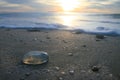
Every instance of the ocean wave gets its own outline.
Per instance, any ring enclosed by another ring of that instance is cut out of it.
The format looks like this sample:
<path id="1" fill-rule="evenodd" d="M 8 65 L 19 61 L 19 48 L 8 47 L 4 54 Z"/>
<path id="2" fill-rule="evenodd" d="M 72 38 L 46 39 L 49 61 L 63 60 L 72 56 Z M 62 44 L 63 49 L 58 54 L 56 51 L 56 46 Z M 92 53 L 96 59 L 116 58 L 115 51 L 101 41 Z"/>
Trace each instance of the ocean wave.
<path id="1" fill-rule="evenodd" d="M 0 28 L 7 28 L 22 29 L 42 29 L 57 30 L 63 30 L 78 31 L 84 33 L 94 34 L 98 34 L 113 35 L 120 35 L 120 29 L 111 29 L 108 27 L 102 27 L 104 26 L 100 27 L 98 26 L 95 28 L 91 28 L 93 29 L 89 28 L 77 27 L 78 28 L 74 27 L 71 28 L 70 26 L 66 26 L 61 24 L 55 24 L 41 23 L 34 23 L 34 27 L 33 25 L 31 26 L 19 26 L 11 25 L 7 26 L 9 25 L 4 26 L 6 25 L 1 25 Z"/>
<path id="2" fill-rule="evenodd" d="M 63 29 L 69 27 L 61 24 L 54 24 L 42 23 L 35 23 L 37 28 L 45 28 L 50 29 L 48 28 L 53 29 Z"/>
<path id="3" fill-rule="evenodd" d="M 85 33 L 92 34 L 101 34 L 111 36 L 120 36 L 120 29 L 112 29 L 104 27 L 97 27 L 94 29 L 74 29 L 74 31 Z"/>
<path id="4" fill-rule="evenodd" d="M 1 25 L 0 24 L 0 28 L 17 28 L 21 29 L 26 28 L 24 29 L 29 28 L 43 29 L 62 29 L 67 28 L 67 26 L 60 24 L 55 24 L 41 23 L 30 23 L 32 24 L 23 25 L 25 24 L 21 25 L 18 24 L 17 26 L 16 24 L 10 25 L 3 25 L 5 24 Z"/>
<path id="5" fill-rule="evenodd" d="M 120 24 L 120 22 L 108 21 L 103 21 L 91 20 L 80 20 L 78 21 L 88 22 L 92 22 L 105 23 L 116 24 Z"/>

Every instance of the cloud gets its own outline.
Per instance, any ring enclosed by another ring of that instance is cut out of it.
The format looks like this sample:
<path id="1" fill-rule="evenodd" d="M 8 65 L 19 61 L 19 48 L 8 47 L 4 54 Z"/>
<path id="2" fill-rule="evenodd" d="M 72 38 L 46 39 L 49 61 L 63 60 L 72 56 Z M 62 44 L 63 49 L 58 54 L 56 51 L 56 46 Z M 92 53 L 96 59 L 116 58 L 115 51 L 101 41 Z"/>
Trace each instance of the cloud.
<path id="1" fill-rule="evenodd" d="M 9 3 L 5 1 L 2 1 L 0 0 L 1 1 L 0 4 L 0 12 L 17 12 L 30 11 L 35 10 L 31 7 L 26 5 L 20 4 Z"/>
<path id="2" fill-rule="evenodd" d="M 116 13 L 120 13 L 120 8 L 119 10 L 120 5 L 120 1 L 118 0 L 88 0 L 90 5 L 85 8 L 88 9 L 95 10 L 103 12 Z"/>
<path id="3" fill-rule="evenodd" d="M 0 0 L 0 12 L 5 11 L 9 11 L 7 12 L 12 11 L 20 11 L 20 12 L 24 11 L 39 12 L 54 11 L 60 11 L 61 9 L 60 4 L 59 6 L 58 0 Z M 99 11 L 104 12 L 111 12 L 111 13 L 113 12 L 120 13 L 120 8 L 119 10 L 120 4 L 120 0 L 77 0 L 80 1 L 82 3 L 87 4 L 86 6 L 82 6 L 83 10 L 83 12 L 86 11 L 97 12 L 101 12 Z"/>
<path id="4" fill-rule="evenodd" d="M 32 0 L 1 0 L 3 1 L 14 4 L 25 4 L 23 3 L 27 4 L 25 3 L 31 3 Z"/>
<path id="5" fill-rule="evenodd" d="M 24 8 L 27 9 L 29 9 L 25 11 L 29 11 L 31 10 L 33 12 L 34 11 L 38 12 L 42 11 L 40 12 L 53 11 L 57 11 L 57 7 L 59 10 L 59 8 L 56 4 L 54 0 L 53 1 L 47 0 L 0 0 L 0 7 L 6 11 L 6 9 L 9 10 L 7 9 L 12 9 L 13 10 L 14 8 L 14 12 L 16 9 L 18 12 L 18 9 L 23 8 L 23 12 L 24 10 L 25 12 Z"/>

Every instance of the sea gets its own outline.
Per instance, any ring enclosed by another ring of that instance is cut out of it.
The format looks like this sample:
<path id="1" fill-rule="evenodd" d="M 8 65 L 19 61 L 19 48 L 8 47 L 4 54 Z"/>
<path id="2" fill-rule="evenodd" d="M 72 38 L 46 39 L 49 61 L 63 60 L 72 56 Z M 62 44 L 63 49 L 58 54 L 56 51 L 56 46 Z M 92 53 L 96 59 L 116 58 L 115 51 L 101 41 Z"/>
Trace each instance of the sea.
<path id="1" fill-rule="evenodd" d="M 117 35 L 120 35 L 120 14 L 110 14 L 94 13 L 86 13 L 70 12 L 35 12 L 13 12 L 11 13 L 0 13 L 0 28 L 15 28 L 21 29 L 26 28 L 30 29 L 31 28 L 40 29 L 61 30 L 80 31 L 85 32 L 85 33 L 98 34 Z"/>

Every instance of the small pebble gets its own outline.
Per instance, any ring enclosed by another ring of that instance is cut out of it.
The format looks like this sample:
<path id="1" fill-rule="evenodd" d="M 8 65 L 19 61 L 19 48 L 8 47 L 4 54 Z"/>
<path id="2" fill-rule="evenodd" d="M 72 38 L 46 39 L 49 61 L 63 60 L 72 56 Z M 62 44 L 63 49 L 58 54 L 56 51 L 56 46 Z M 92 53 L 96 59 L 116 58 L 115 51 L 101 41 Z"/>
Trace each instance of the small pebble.
<path id="1" fill-rule="evenodd" d="M 25 80 L 25 78 L 20 78 L 20 80 Z"/>
<path id="2" fill-rule="evenodd" d="M 81 46 L 84 47 L 86 47 L 86 45 Z"/>
<path id="3" fill-rule="evenodd" d="M 82 74 L 83 73 L 87 72 L 85 70 L 81 70 Z"/>
<path id="4" fill-rule="evenodd" d="M 50 39 L 50 37 L 46 37 L 46 39 Z"/>
<path id="5" fill-rule="evenodd" d="M 88 70 L 88 73 L 92 73 L 92 71 L 90 70 Z"/>
<path id="6" fill-rule="evenodd" d="M 66 49 L 66 47 L 62 47 L 65 49 Z"/>
<path id="7" fill-rule="evenodd" d="M 40 42 L 43 42 L 43 40 L 40 40 Z"/>
<path id="8" fill-rule="evenodd" d="M 98 38 L 96 41 L 100 41 Z"/>
<path id="9" fill-rule="evenodd" d="M 67 41 L 63 40 L 64 43 L 67 43 Z"/>
<path id="10" fill-rule="evenodd" d="M 20 42 L 23 42 L 23 40 L 20 40 Z"/>
<path id="11" fill-rule="evenodd" d="M 31 32 L 39 32 L 41 30 L 37 29 L 29 29 L 26 31 Z"/>
<path id="12" fill-rule="evenodd" d="M 47 33 L 49 32 L 44 32 Z"/>
<path id="13" fill-rule="evenodd" d="M 23 44 L 25 45 L 28 44 L 24 42 Z"/>
<path id="14" fill-rule="evenodd" d="M 27 73 L 24 75 L 29 76 L 30 76 L 30 73 Z"/>
<path id="15" fill-rule="evenodd" d="M 96 35 L 96 38 L 100 39 L 104 39 L 106 37 L 103 35 Z"/>
<path id="16" fill-rule="evenodd" d="M 98 72 L 99 71 L 99 67 L 95 66 L 93 66 L 92 69 L 93 72 Z"/>
<path id="17" fill-rule="evenodd" d="M 50 72 L 49 68 L 47 71 L 48 72 Z"/>
<path id="18" fill-rule="evenodd" d="M 108 75 L 111 77 L 113 77 L 113 75 L 111 74 Z"/>
<path id="19" fill-rule="evenodd" d="M 8 74 L 12 74 L 14 72 L 7 72 Z"/>
<path id="20" fill-rule="evenodd" d="M 74 70 L 70 70 L 69 72 L 72 76 L 74 74 Z"/>
<path id="21" fill-rule="evenodd" d="M 62 76 L 63 75 L 67 74 L 65 72 L 61 72 Z"/>
<path id="22" fill-rule="evenodd" d="M 78 47 L 75 47 L 76 50 Z"/>
<path id="23" fill-rule="evenodd" d="M 59 77 L 59 80 L 63 80 L 63 78 L 61 77 Z"/>
<path id="24" fill-rule="evenodd" d="M 68 56 L 73 56 L 73 53 L 68 53 Z"/>
<path id="25" fill-rule="evenodd" d="M 79 31 L 75 31 L 77 32 L 72 32 L 76 34 L 81 34 L 83 32 Z"/>
<path id="26" fill-rule="evenodd" d="M 58 72 L 60 69 L 59 67 L 55 67 L 55 68 Z"/>
<path id="27" fill-rule="evenodd" d="M 34 38 L 35 42 L 37 39 L 38 38 Z"/>
<path id="28" fill-rule="evenodd" d="M 59 37 L 56 37 L 56 39 L 59 39 Z"/>

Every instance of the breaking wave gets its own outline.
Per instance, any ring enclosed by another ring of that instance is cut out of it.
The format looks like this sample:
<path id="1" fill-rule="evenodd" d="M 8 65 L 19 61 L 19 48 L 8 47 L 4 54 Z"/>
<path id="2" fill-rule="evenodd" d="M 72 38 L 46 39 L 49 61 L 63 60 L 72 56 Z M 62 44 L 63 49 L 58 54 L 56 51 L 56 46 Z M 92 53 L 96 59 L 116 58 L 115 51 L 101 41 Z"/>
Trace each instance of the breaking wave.
<path id="1" fill-rule="evenodd" d="M 103 27 L 98 26 L 94 28 L 90 29 L 92 28 L 85 28 L 80 26 L 72 27 L 72 28 L 69 26 L 64 25 L 60 24 L 55 24 L 41 23 L 33 23 L 35 24 L 27 25 L 25 27 L 25 23 L 24 26 L 22 25 L 17 26 L 19 25 L 15 26 L 17 25 L 1 25 L 0 28 L 6 28 L 21 29 L 43 29 L 58 30 L 66 30 L 75 31 L 79 31 L 84 33 L 97 34 L 113 35 L 120 35 L 120 29 L 114 29 L 107 27 L 101 26 Z"/>

